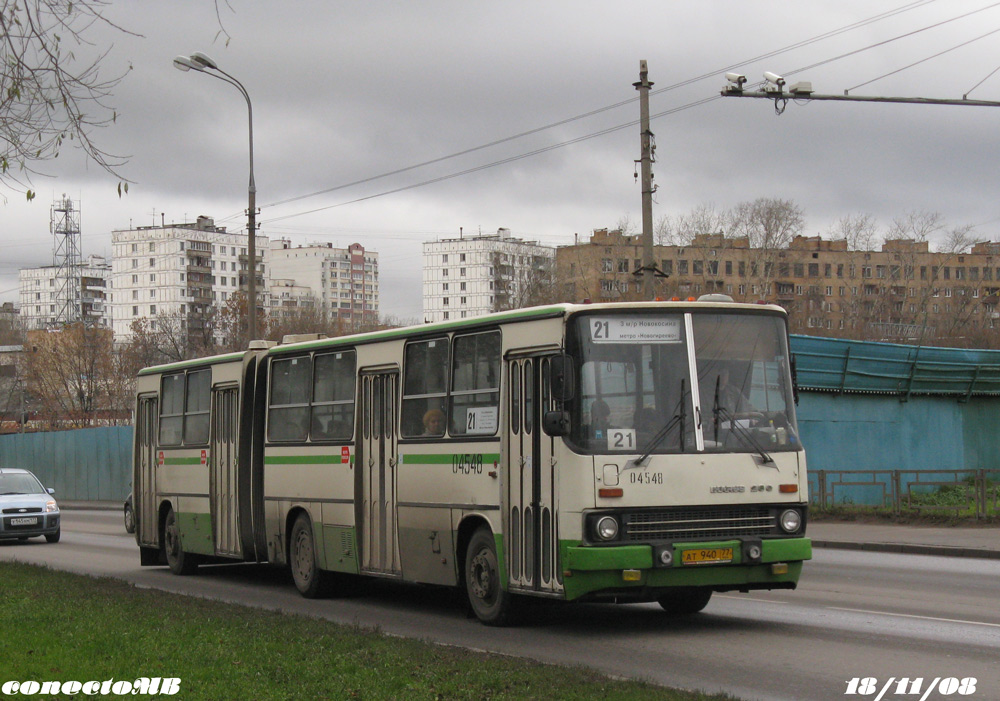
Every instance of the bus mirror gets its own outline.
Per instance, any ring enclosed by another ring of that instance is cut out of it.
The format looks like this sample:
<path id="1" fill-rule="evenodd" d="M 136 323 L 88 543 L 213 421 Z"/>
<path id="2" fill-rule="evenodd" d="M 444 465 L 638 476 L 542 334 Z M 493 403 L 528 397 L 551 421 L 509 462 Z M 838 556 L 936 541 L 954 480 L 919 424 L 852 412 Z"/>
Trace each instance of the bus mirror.
<path id="1" fill-rule="evenodd" d="M 569 434 L 570 430 L 570 414 L 566 411 L 546 411 L 543 417 L 543 428 L 546 434 L 550 436 L 564 436 Z"/>
<path id="2" fill-rule="evenodd" d="M 558 402 L 562 403 L 572 400 L 575 395 L 574 372 L 572 356 L 563 354 L 550 358 L 550 386 L 552 397 Z"/>

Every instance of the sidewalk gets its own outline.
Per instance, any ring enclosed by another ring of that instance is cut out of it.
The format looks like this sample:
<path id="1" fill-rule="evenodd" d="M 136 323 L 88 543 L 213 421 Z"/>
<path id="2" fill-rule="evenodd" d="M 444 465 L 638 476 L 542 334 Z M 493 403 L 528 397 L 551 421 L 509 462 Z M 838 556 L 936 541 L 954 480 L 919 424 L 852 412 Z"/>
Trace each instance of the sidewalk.
<path id="1" fill-rule="evenodd" d="M 807 526 L 807 533 L 816 548 L 832 548 L 931 555 L 1000 559 L 1000 527 L 942 527 L 849 522 L 810 522 Z"/>
<path id="2" fill-rule="evenodd" d="M 941 527 L 831 521 L 809 522 L 807 529 L 807 534 L 815 548 L 844 549 L 915 554 L 1000 559 L 1000 526 L 968 527 Z M 59 501 L 61 508 L 69 510 L 108 510 L 121 512 L 123 506 L 122 502 L 102 501 L 67 501 Z"/>

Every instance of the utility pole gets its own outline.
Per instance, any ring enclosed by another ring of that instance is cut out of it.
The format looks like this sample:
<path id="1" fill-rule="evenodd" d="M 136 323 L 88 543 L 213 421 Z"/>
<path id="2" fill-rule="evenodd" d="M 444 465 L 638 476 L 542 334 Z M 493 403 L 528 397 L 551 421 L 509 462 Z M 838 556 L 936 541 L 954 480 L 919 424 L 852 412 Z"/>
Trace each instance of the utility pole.
<path id="1" fill-rule="evenodd" d="M 653 83 L 648 80 L 646 60 L 640 60 L 640 81 L 633 84 L 640 94 L 641 165 L 642 227 L 643 256 L 641 269 L 642 275 L 643 297 L 648 300 L 655 300 L 654 278 L 656 272 L 653 255 L 652 195 L 655 189 L 651 182 L 653 177 L 651 169 L 655 147 L 652 143 L 652 135 L 649 125 L 649 91 Z"/>

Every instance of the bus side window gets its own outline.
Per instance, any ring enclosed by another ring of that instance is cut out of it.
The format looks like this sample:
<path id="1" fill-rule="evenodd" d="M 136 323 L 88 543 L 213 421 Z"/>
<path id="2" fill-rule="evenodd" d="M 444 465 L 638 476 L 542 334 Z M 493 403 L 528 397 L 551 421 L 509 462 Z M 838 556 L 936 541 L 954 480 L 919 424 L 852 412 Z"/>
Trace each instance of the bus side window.
<path id="1" fill-rule="evenodd" d="M 181 445 L 182 441 L 185 373 L 164 375 L 161 380 L 159 431 L 159 444 L 165 446 Z"/>
<path id="2" fill-rule="evenodd" d="M 304 441 L 308 435 L 309 407 L 312 359 L 306 356 L 273 361 L 271 368 L 270 400 L 268 414 L 268 441 Z"/>
<path id="3" fill-rule="evenodd" d="M 489 332 L 463 336 L 456 336 L 453 341 L 452 390 L 450 396 L 450 411 L 451 423 L 449 429 L 451 435 L 495 435 L 499 422 L 500 332 Z"/>
<path id="4" fill-rule="evenodd" d="M 446 378 L 449 361 L 449 341 L 443 337 L 435 339 L 407 344 L 404 357 L 403 397 L 401 415 L 401 431 L 403 437 L 443 436 L 447 409 L 447 387 Z"/>
<path id="5" fill-rule="evenodd" d="M 354 350 L 314 356 L 314 367 L 313 402 L 311 412 L 311 440 L 349 440 L 353 437 L 356 354 Z"/>
<path id="6" fill-rule="evenodd" d="M 184 445 L 192 445 L 207 444 L 209 437 L 211 389 L 211 368 L 188 373 L 186 387 L 184 427 Z"/>

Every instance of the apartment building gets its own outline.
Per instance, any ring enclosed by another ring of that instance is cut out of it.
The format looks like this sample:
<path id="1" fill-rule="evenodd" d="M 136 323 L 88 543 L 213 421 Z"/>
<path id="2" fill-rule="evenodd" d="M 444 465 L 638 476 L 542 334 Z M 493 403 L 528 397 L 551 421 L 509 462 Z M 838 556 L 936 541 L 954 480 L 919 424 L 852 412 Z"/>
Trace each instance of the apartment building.
<path id="1" fill-rule="evenodd" d="M 277 239 L 271 243 L 269 263 L 273 280 L 292 280 L 296 286 L 310 290 L 315 302 L 329 321 L 338 321 L 350 328 L 373 325 L 378 321 L 379 305 L 378 252 L 366 250 L 360 243 L 354 243 L 346 248 L 335 248 L 331 243 L 301 245 L 293 246 L 288 239 Z M 300 294 L 282 287 L 277 293 L 290 302 L 293 295 Z"/>
<path id="2" fill-rule="evenodd" d="M 212 307 L 220 308 L 237 292 L 246 290 L 250 268 L 245 234 L 227 232 L 225 227 L 217 227 L 211 217 L 199 216 L 195 222 L 112 231 L 112 265 L 111 322 L 116 341 L 127 339 L 131 334 L 133 321 L 145 318 L 153 332 L 169 324 L 172 329 L 184 328 L 190 335 L 204 332 Z M 258 309 L 267 308 L 268 238 L 258 235 L 255 241 Z"/>
<path id="3" fill-rule="evenodd" d="M 423 244 L 423 314 L 425 323 L 468 318 L 506 309 L 530 306 L 550 284 L 555 248 L 513 237 L 509 229 L 502 228 L 492 235 L 461 236 Z"/>
<path id="4" fill-rule="evenodd" d="M 20 269 L 19 274 L 19 300 L 21 320 L 26 330 L 36 330 L 79 321 L 103 327 L 109 326 L 110 320 L 107 304 L 108 283 L 111 277 L 112 267 L 102 256 L 91 255 L 81 264 L 68 269 L 57 266 L 48 266 Z"/>
<path id="5" fill-rule="evenodd" d="M 656 279 L 656 296 L 686 298 L 717 291 L 744 302 L 763 300 L 779 304 L 789 311 L 792 332 L 873 340 L 981 345 L 997 334 L 1000 322 L 997 306 L 1000 295 L 1000 243 L 977 243 L 967 252 L 930 252 L 928 242 L 905 239 L 886 241 L 878 251 L 848 250 L 847 241 L 798 236 L 782 248 L 767 250 L 751 247 L 747 238 L 728 238 L 720 234 L 697 235 L 689 245 L 654 246 L 655 265 L 668 277 Z M 595 231 L 589 242 L 556 249 L 557 274 L 563 299 L 603 301 L 643 299 L 635 273 L 641 266 L 642 238 L 603 229 Z"/>

